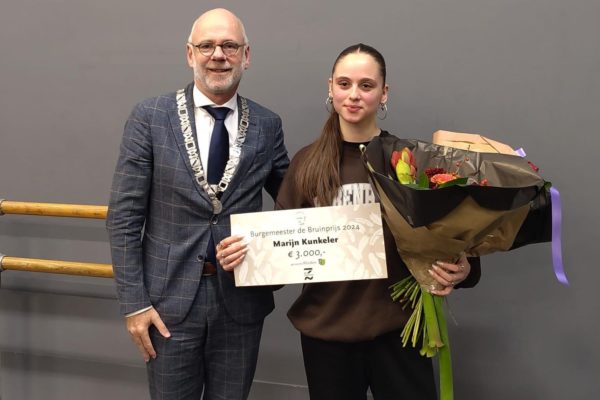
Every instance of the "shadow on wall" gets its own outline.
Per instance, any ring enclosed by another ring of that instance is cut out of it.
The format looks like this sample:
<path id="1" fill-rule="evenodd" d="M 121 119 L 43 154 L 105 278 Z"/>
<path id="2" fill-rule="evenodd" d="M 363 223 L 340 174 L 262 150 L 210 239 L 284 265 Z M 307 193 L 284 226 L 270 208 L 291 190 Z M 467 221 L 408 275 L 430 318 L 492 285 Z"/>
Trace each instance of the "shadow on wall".
<path id="1" fill-rule="evenodd" d="M 2 366 L 2 376 L 1 397 L 8 399 L 72 399 L 81 398 L 82 394 L 91 391 L 102 394 L 102 398 L 137 400 L 148 399 L 146 373 L 144 366 L 121 365 L 93 360 L 66 358 L 45 355 L 17 353 L 2 351 L 0 355 Z"/>
<path id="2" fill-rule="evenodd" d="M 32 216 L 27 217 L 7 216 L 1 216 L 0 223 L 0 236 L 20 238 L 61 239 L 84 241 L 89 241 L 108 242 L 108 237 L 103 220 L 89 220 L 69 221 L 56 217 L 37 217 L 40 218 L 45 218 L 45 222 L 33 222 L 32 218 L 37 218 Z M 26 217 L 29 221 L 25 221 Z"/>
<path id="3" fill-rule="evenodd" d="M 534 378 L 526 365 L 519 365 L 518 361 L 524 354 L 514 354 L 519 350 L 519 343 L 509 336 L 502 334 L 502 330 L 483 326 L 460 326 L 460 334 L 451 332 L 454 370 L 454 379 L 455 397 L 459 399 L 472 399 L 501 400 L 512 399 L 519 400 L 545 398 L 536 392 L 536 388 L 545 387 L 544 382 L 534 382 Z M 503 375 L 508 377 L 515 374 L 520 375 L 527 378 L 514 382 L 503 380 Z M 493 357 L 498 354 L 504 354 L 499 360 Z"/>

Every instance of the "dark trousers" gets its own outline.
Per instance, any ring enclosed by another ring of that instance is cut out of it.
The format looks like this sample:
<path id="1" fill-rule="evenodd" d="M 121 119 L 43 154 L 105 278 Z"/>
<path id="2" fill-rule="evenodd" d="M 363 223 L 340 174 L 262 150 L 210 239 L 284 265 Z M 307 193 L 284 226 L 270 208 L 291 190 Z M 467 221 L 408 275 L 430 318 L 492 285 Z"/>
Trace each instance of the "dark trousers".
<path id="1" fill-rule="evenodd" d="M 436 391 L 431 360 L 420 355 L 417 349 L 410 347 L 402 347 L 399 330 L 378 337 L 370 341 L 351 343 L 325 341 L 301 335 L 302 348 L 310 395 L 310 400 L 365 400 L 367 396 L 367 389 L 370 388 L 375 400 L 436 400 Z"/>
<path id="2" fill-rule="evenodd" d="M 263 324 L 241 325 L 232 320 L 227 312 L 219 294 L 217 276 L 210 276 L 202 278 L 192 309 L 181 324 L 167 326 L 172 336 L 166 340 L 155 328 L 151 329 L 151 339 L 158 356 L 147 364 L 151 399 L 158 400 L 247 400 L 255 370 Z"/>

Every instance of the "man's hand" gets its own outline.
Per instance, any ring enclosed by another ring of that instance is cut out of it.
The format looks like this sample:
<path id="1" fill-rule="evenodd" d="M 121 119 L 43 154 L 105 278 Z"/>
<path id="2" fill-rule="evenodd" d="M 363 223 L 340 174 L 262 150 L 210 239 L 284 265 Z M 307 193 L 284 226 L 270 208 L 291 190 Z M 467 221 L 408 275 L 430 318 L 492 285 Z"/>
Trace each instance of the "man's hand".
<path id="1" fill-rule="evenodd" d="M 150 357 L 155 358 L 157 356 L 149 336 L 149 326 L 154 325 L 165 339 L 171 336 L 170 333 L 163 322 L 158 313 L 154 308 L 152 308 L 139 314 L 136 314 L 126 318 L 127 329 L 132 339 L 138 348 L 146 363 L 150 360 Z"/>
<path id="2" fill-rule="evenodd" d="M 216 257 L 224 270 L 231 271 L 242 262 L 248 249 L 246 243 L 243 242 L 244 236 L 230 236 L 220 241 L 216 247 Z"/>

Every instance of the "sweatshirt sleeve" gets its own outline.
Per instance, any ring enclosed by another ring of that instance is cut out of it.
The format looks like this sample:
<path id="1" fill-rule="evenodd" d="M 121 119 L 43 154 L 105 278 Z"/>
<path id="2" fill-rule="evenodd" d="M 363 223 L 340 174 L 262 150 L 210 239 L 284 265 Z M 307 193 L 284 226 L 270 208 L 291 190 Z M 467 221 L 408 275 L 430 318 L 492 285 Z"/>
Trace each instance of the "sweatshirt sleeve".
<path id="1" fill-rule="evenodd" d="M 456 288 L 471 288 L 475 286 L 479 282 L 481 275 L 481 265 L 479 257 L 468 257 L 468 260 L 471 267 L 470 273 L 465 280 L 456 285 Z"/>

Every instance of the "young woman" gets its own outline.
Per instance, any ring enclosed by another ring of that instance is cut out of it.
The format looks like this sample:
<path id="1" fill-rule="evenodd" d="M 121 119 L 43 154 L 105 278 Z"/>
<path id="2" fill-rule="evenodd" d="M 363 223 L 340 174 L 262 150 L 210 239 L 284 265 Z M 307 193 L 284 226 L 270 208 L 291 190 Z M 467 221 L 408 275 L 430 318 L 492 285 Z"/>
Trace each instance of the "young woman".
<path id="1" fill-rule="evenodd" d="M 311 400 L 365 400 L 368 387 L 376 399 L 436 399 L 436 392 L 431 361 L 419 355 L 418 349 L 401 346 L 400 333 L 411 312 L 390 299 L 389 286 L 409 274 L 398 254 L 389 228 L 384 224 L 384 233 L 389 279 L 307 284 L 287 315 L 301 334 L 301 341 Z M 360 157 L 359 144 L 366 144 L 375 136 L 388 134 L 377 126 L 377 112 L 387 112 L 388 89 L 384 57 L 375 49 L 362 43 L 344 49 L 335 61 L 329 83 L 329 95 L 326 102 L 331 106 L 331 113 L 317 141 L 299 151 L 292 161 L 279 192 L 276 208 L 287 209 L 335 205 L 345 205 L 376 201 Z M 448 295 L 456 285 L 465 287 L 472 286 L 479 280 L 479 261 L 471 259 L 472 266 L 464 256 L 457 264 L 439 263 L 432 267 L 432 276 L 446 288 L 435 294 Z"/>

